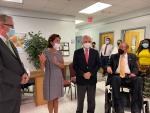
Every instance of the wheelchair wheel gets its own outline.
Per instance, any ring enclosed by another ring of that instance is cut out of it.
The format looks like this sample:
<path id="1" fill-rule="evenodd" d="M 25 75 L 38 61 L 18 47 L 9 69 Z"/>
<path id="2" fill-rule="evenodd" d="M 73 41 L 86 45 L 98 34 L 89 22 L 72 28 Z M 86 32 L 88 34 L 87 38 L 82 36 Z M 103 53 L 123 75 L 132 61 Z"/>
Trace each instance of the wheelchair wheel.
<path id="1" fill-rule="evenodd" d="M 147 100 L 146 102 L 145 105 L 146 103 L 145 108 L 145 113 L 150 113 L 149 110 L 149 102 Z"/>
<path id="2" fill-rule="evenodd" d="M 105 113 L 111 113 L 111 95 L 108 91 L 108 89 L 105 89 Z"/>

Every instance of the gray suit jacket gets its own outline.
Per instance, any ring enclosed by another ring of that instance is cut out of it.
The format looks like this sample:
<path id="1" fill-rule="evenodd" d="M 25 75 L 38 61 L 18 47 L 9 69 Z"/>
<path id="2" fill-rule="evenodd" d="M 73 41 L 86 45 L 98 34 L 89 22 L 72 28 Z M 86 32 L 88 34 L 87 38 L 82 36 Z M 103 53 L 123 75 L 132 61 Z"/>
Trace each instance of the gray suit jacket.
<path id="1" fill-rule="evenodd" d="M 21 77 L 25 72 L 26 74 L 26 72 L 22 63 L 19 57 L 17 50 L 13 44 L 12 42 L 11 44 L 13 49 L 15 53 L 15 56 L 3 41 L 0 37 L 0 102 L 9 100 L 13 99 L 17 99 L 20 94 L 20 85 Z"/>

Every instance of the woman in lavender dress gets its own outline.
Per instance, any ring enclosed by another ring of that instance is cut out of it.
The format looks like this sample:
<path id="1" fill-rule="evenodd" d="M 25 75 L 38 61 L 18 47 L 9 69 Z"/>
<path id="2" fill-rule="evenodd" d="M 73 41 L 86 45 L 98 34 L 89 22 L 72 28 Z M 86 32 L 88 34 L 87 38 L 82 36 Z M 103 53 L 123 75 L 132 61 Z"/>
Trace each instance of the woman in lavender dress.
<path id="1" fill-rule="evenodd" d="M 63 88 L 63 80 L 62 69 L 64 68 L 64 64 L 63 57 L 60 51 L 58 51 L 60 46 L 60 36 L 56 34 L 52 34 L 49 38 L 48 43 L 48 48 L 44 50 L 44 52 L 39 56 L 41 65 L 42 70 L 43 69 L 45 69 L 45 74 L 43 84 L 43 91 L 44 99 L 48 101 L 48 107 L 49 113 L 58 113 L 58 98 L 63 96 L 64 95 Z"/>

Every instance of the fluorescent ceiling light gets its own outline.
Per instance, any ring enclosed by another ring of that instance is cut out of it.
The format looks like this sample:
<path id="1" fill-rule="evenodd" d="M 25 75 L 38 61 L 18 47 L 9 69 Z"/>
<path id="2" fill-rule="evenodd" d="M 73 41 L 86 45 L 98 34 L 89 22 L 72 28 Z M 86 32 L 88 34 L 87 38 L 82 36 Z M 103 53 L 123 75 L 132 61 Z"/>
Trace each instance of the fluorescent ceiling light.
<path id="1" fill-rule="evenodd" d="M 104 3 L 98 2 L 94 4 L 78 12 L 81 13 L 88 14 L 92 14 L 98 11 L 102 10 L 111 6 L 112 6 L 112 5 Z"/>
<path id="2" fill-rule="evenodd" d="M 84 22 L 83 20 L 75 20 L 75 24 L 78 24 Z"/>
<path id="3" fill-rule="evenodd" d="M 4 0 L 2 1 L 12 2 L 19 3 L 23 3 L 23 0 Z"/>

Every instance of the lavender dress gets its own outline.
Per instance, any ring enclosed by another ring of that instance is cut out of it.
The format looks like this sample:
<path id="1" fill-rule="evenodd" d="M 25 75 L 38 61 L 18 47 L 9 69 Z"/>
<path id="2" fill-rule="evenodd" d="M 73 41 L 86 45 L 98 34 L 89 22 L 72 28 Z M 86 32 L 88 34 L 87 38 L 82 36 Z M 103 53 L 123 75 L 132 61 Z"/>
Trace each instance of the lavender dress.
<path id="1" fill-rule="evenodd" d="M 54 54 L 54 52 L 50 52 L 49 49 L 45 49 L 44 52 L 45 56 L 46 54 L 47 61 L 46 59 L 45 70 L 45 74 L 43 84 L 43 91 L 44 99 L 48 101 L 50 100 L 54 100 L 55 99 L 63 96 L 64 95 L 63 88 L 64 86 L 63 81 L 63 77 L 61 69 L 56 65 L 52 63 L 52 59 L 53 61 L 55 56 L 56 57 L 58 61 L 62 61 L 63 57 L 60 51 L 56 51 Z"/>

